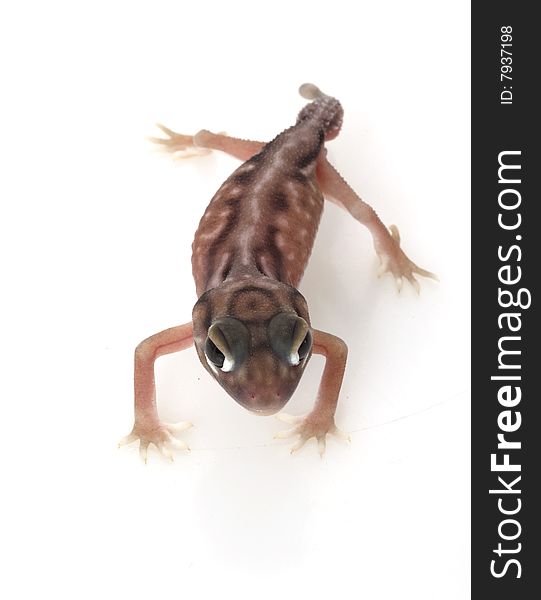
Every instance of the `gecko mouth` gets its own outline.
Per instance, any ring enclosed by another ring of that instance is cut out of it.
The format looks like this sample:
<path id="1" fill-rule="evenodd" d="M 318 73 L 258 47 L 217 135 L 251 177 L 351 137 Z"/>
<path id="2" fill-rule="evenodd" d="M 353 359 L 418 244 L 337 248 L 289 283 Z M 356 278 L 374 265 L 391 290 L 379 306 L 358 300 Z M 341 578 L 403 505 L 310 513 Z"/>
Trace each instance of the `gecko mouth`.
<path id="1" fill-rule="evenodd" d="M 282 409 L 289 399 L 289 395 L 281 394 L 277 393 L 273 394 L 262 394 L 260 395 L 247 393 L 241 397 L 236 397 L 235 400 L 244 408 L 255 415 L 262 416 L 269 416 L 276 413 Z"/>
<path id="2" fill-rule="evenodd" d="M 253 414 L 259 416 L 270 416 L 275 414 L 280 411 L 283 407 L 283 405 L 278 406 L 280 407 L 272 408 L 263 408 L 259 409 L 249 408 L 247 409 Z"/>

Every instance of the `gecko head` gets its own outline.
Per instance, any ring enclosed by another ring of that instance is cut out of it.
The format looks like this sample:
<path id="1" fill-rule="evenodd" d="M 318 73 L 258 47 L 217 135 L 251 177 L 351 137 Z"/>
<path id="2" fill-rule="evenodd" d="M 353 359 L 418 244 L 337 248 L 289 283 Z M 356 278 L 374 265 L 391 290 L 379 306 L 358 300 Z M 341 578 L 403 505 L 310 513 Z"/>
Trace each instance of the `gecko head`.
<path id="1" fill-rule="evenodd" d="M 312 334 L 306 302 L 300 293 L 291 286 L 265 278 L 259 282 L 228 282 L 203 294 L 193 310 L 194 340 L 200 361 L 226 391 L 242 406 L 255 414 L 266 415 L 275 413 L 283 408 L 296 388 L 312 352 Z"/>

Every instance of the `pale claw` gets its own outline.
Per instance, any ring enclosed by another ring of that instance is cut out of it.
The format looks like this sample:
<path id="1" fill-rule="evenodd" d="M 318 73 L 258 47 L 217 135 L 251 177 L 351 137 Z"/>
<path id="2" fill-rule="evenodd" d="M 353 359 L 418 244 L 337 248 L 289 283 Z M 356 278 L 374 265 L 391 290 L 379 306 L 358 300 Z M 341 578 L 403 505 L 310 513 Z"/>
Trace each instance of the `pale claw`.
<path id="1" fill-rule="evenodd" d="M 413 275 L 410 275 L 406 277 L 410 283 L 415 290 L 418 295 L 420 294 L 420 285 Z"/>
<path id="2" fill-rule="evenodd" d="M 400 247 L 400 234 L 396 225 L 389 226 L 390 236 L 384 243 L 377 244 L 376 249 L 378 255 L 381 263 L 378 273 L 378 277 L 388 272 L 393 275 L 398 292 L 402 289 L 404 278 L 408 280 L 418 294 L 420 291 L 420 286 L 415 276 L 418 275 L 439 281 L 438 277 L 434 274 L 426 270 L 419 267 L 407 257 Z"/>
<path id="3" fill-rule="evenodd" d="M 302 448 L 305 444 L 309 438 L 305 438 L 301 437 L 291 448 L 290 450 L 290 454 L 292 454 L 296 452 Z"/>
<path id="4" fill-rule="evenodd" d="M 397 226 L 393 224 L 389 228 L 391 235 L 395 240 L 399 245 L 400 243 L 400 234 Z"/>
<path id="5" fill-rule="evenodd" d="M 123 447 L 121 446 L 127 445 L 138 439 L 138 436 L 132 431 L 131 433 L 121 439 L 118 443 L 118 448 Z"/>
<path id="6" fill-rule="evenodd" d="M 132 432 L 121 440 L 118 445 L 120 447 L 133 442 L 139 440 L 139 453 L 141 460 L 147 464 L 148 446 L 153 443 L 162 455 L 173 462 L 173 454 L 170 448 L 182 450 L 190 450 L 188 444 L 182 440 L 177 439 L 173 434 L 184 430 L 192 426 L 188 421 L 175 424 L 165 423 L 159 423 L 147 429 L 135 425 Z"/>
<path id="7" fill-rule="evenodd" d="M 351 439 L 350 435 L 344 432 L 337 427 L 335 425 L 334 427 L 330 432 L 333 436 L 337 438 L 347 442 L 347 443 L 351 443 Z"/>
<path id="8" fill-rule="evenodd" d="M 170 445 L 176 449 L 183 450 L 191 451 L 190 447 L 189 446 L 184 440 L 180 440 L 171 436 L 168 441 L 169 445 Z"/>
<path id="9" fill-rule="evenodd" d="M 291 424 L 297 424 L 302 421 L 303 417 L 301 416 L 292 415 L 285 413 L 277 413 L 276 418 L 284 422 Z"/>
<path id="10" fill-rule="evenodd" d="M 279 413 L 276 417 L 280 420 L 293 425 L 290 429 L 279 432 L 273 437 L 276 439 L 283 439 L 297 435 L 299 438 L 289 452 L 294 453 L 301 449 L 310 438 L 315 437 L 317 441 L 319 454 L 322 458 L 326 449 L 326 436 L 329 434 L 346 441 L 351 442 L 350 437 L 335 426 L 333 419 L 322 419 L 317 415 L 309 414 L 306 416 L 295 416 L 283 413 Z"/>
<path id="11" fill-rule="evenodd" d="M 388 269 L 389 259 L 387 256 L 378 255 L 380 259 L 380 266 L 378 270 L 377 277 L 379 278 L 386 273 Z"/>
<path id="12" fill-rule="evenodd" d="M 318 442 L 318 449 L 320 457 L 321 457 L 322 459 L 326 449 L 326 436 L 320 436 L 317 438 Z"/>
<path id="13" fill-rule="evenodd" d="M 160 444 L 156 446 L 163 457 L 169 459 L 172 463 L 174 460 L 173 455 L 170 449 L 164 444 Z"/>
<path id="14" fill-rule="evenodd" d="M 147 464 L 147 453 L 150 442 L 142 439 L 140 441 L 139 451 L 139 455 L 142 461 L 146 464 Z"/>
<path id="15" fill-rule="evenodd" d="M 170 139 L 166 140 L 160 140 L 161 142 L 166 143 L 170 143 L 172 138 L 177 138 L 184 137 L 188 139 L 192 136 L 184 136 L 181 134 L 179 134 L 168 128 L 162 124 L 158 123 L 156 123 L 156 125 L 161 131 L 167 135 Z"/>
<path id="16" fill-rule="evenodd" d="M 290 437 L 291 437 L 297 433 L 297 427 L 293 427 L 293 428 L 279 432 L 274 435 L 274 439 L 284 439 Z"/>
<path id="17" fill-rule="evenodd" d="M 274 439 L 282 439 L 294 436 L 298 433 L 298 426 L 301 422 L 303 418 L 302 416 L 298 416 L 292 415 L 285 413 L 278 413 L 276 416 L 277 419 L 294 426 L 292 428 L 285 430 L 279 432 L 274 435 Z M 293 448 L 291 451 L 294 452 Z"/>
<path id="18" fill-rule="evenodd" d="M 193 427 L 193 423 L 192 423 L 188 421 L 181 421 L 183 422 L 173 423 L 164 423 L 164 426 L 166 426 L 168 430 L 178 433 L 190 428 Z"/>

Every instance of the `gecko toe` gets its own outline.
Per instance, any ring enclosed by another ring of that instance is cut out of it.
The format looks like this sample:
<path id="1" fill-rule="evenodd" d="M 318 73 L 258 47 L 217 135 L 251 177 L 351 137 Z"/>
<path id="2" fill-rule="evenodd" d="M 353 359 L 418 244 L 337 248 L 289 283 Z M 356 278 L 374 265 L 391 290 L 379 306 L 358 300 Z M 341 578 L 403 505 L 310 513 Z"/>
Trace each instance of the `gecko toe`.
<path id="1" fill-rule="evenodd" d="M 296 426 L 290 429 L 286 430 L 284 430 L 279 432 L 274 435 L 274 439 L 283 439 L 291 437 L 298 433 L 298 426 Z"/>
<path id="2" fill-rule="evenodd" d="M 190 448 L 188 444 L 183 440 L 178 439 L 170 435 L 168 439 L 168 444 L 172 446 L 174 448 L 179 450 L 183 450 L 190 451 Z"/>
<path id="3" fill-rule="evenodd" d="M 125 445 L 128 445 L 137 440 L 138 438 L 137 434 L 132 431 L 131 433 L 119 440 L 118 444 L 118 448 L 120 448 Z"/>
<path id="4" fill-rule="evenodd" d="M 309 438 L 302 437 L 291 447 L 290 452 L 290 454 L 293 454 L 299 451 L 306 443 L 308 439 Z"/>
<path id="5" fill-rule="evenodd" d="M 173 423 L 164 423 L 164 426 L 170 431 L 176 433 L 178 433 L 193 427 L 193 423 L 188 421 L 181 421 L 183 422 Z"/>
<path id="6" fill-rule="evenodd" d="M 173 455 L 171 451 L 168 447 L 166 443 L 159 443 L 155 444 L 160 453 L 164 458 L 168 459 L 172 462 L 174 462 L 174 460 Z"/>
<path id="7" fill-rule="evenodd" d="M 139 453 L 140 459 L 147 465 L 148 449 L 150 442 L 146 440 L 140 440 Z"/>
<path id="8" fill-rule="evenodd" d="M 172 138 L 179 135 L 178 133 L 174 131 L 160 123 L 156 123 L 156 127 L 157 127 L 164 133 L 171 138 Z"/>
<path id="9" fill-rule="evenodd" d="M 303 417 L 299 416 L 292 415 L 285 413 L 278 413 L 276 416 L 277 419 L 289 424 L 297 424 L 301 422 Z"/>
<path id="10" fill-rule="evenodd" d="M 389 229 L 392 237 L 398 243 L 396 244 L 400 244 L 400 234 L 397 226 L 393 224 L 394 225 L 390 225 Z"/>
<path id="11" fill-rule="evenodd" d="M 407 276 L 408 280 L 419 296 L 420 293 L 420 284 L 412 273 Z"/>
<path id="12" fill-rule="evenodd" d="M 351 443 L 351 439 L 350 435 L 346 433 L 337 427 L 335 426 L 328 432 L 332 435 L 338 439 L 342 440 L 348 443 Z"/>
<path id="13" fill-rule="evenodd" d="M 439 277 L 435 274 L 419 267 L 418 268 L 415 264 L 414 271 L 416 273 L 424 277 L 429 278 L 437 282 L 441 281 L 440 280 Z"/>
<path id="14" fill-rule="evenodd" d="M 323 458 L 324 455 L 326 450 L 326 434 L 317 437 L 318 445 L 318 451 L 321 458 Z"/>

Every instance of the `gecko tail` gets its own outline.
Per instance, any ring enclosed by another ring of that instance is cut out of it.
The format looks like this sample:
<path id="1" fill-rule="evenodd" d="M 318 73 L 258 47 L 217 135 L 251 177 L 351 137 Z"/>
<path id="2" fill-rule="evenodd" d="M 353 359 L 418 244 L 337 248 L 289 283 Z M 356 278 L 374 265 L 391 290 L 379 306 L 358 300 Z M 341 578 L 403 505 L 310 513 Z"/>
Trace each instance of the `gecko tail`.
<path id="1" fill-rule="evenodd" d="M 334 139 L 340 131 L 343 120 L 343 108 L 338 100 L 325 94 L 316 86 L 310 83 L 303 83 L 299 89 L 299 94 L 304 98 L 313 102 L 306 105 L 300 112 L 297 119 L 297 123 L 308 120 L 315 121 L 324 131 L 326 141 Z"/>

